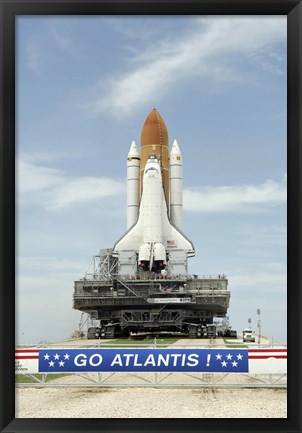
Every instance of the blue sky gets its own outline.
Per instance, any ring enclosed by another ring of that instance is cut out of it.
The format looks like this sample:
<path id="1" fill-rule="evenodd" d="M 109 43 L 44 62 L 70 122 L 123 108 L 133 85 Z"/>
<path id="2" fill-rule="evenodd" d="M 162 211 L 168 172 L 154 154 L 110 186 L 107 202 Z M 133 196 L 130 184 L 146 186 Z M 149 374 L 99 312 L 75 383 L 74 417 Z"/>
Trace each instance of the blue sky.
<path id="1" fill-rule="evenodd" d="M 189 272 L 203 275 L 227 274 L 231 298 L 228 314 L 233 328 L 242 331 L 251 317 L 253 329 L 257 330 L 257 308 L 261 309 L 263 335 L 286 340 L 286 191 L 287 187 L 286 116 L 286 16 L 263 17 L 157 16 L 88 16 L 84 17 L 24 16 L 17 19 L 16 87 L 17 91 L 16 135 L 17 225 L 17 340 L 22 342 L 57 341 L 69 337 L 78 326 L 80 313 L 72 309 L 73 281 L 82 277 L 100 248 L 110 248 L 126 229 L 126 157 L 133 138 L 139 144 L 143 122 L 154 106 L 161 113 L 168 130 L 170 147 L 176 137 L 182 153 L 184 162 L 184 231 L 194 244 L 197 256 L 189 260 Z"/>

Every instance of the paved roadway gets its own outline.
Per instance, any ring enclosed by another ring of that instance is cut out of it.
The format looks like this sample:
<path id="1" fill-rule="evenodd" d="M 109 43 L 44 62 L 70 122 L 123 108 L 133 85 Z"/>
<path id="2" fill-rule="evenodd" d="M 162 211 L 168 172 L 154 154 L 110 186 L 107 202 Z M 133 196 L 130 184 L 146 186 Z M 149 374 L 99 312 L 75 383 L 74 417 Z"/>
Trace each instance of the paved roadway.
<path id="1" fill-rule="evenodd" d="M 205 338 L 197 339 L 180 339 L 176 342 L 171 344 L 171 346 L 195 346 L 208 346 L 212 345 L 217 346 L 225 346 L 225 340 L 230 344 L 243 344 L 249 347 L 258 348 L 258 336 L 255 343 L 243 343 L 242 338 L 238 337 L 237 339 L 233 338 L 225 339 L 219 337 L 215 339 L 203 339 Z M 60 342 L 46 343 L 44 347 L 69 347 L 98 346 L 104 344 L 110 343 L 115 341 L 115 339 L 105 339 L 107 340 L 94 339 L 88 340 L 85 338 L 81 339 L 69 339 Z M 271 342 L 268 338 L 261 336 L 260 346 L 270 346 Z M 286 344 L 279 342 L 275 342 L 273 347 L 286 347 Z M 159 344 L 162 342 L 160 338 L 157 338 L 157 343 Z M 31 345 L 26 347 L 34 348 L 38 346 Z M 133 339 L 133 346 L 137 342 Z"/>

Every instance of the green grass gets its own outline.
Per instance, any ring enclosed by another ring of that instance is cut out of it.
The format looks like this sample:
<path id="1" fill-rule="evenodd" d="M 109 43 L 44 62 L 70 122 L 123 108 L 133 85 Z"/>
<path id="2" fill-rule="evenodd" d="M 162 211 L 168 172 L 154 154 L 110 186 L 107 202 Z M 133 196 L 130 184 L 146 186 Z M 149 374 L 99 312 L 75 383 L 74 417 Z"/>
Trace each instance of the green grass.
<path id="1" fill-rule="evenodd" d="M 38 383 L 30 377 L 26 375 L 20 374 L 16 374 L 15 377 L 15 383 Z M 63 374 L 58 373 L 60 374 L 47 374 L 45 382 L 48 382 L 58 378 L 59 378 L 69 375 L 61 373 Z M 37 379 L 42 380 L 42 374 L 33 374 L 31 375 L 37 378 Z"/>
<path id="2" fill-rule="evenodd" d="M 126 345 L 133 346 L 138 346 L 142 345 L 145 347 L 149 345 L 154 345 L 155 343 L 155 339 L 153 338 L 137 339 L 125 338 L 127 339 L 119 338 L 121 339 L 116 339 L 111 341 L 107 343 L 103 340 L 100 340 L 100 346 L 103 347 L 109 347 L 118 346 L 125 347 Z M 156 338 L 156 345 L 160 345 L 160 347 L 165 347 L 169 345 L 178 341 L 181 337 L 169 337 L 167 338 Z"/>
<path id="3" fill-rule="evenodd" d="M 226 347 L 231 348 L 248 348 L 248 346 L 244 344 L 243 344 L 240 342 L 236 342 L 235 338 L 234 341 L 230 342 L 229 339 L 230 338 L 223 338 L 224 342 L 226 346 Z"/>
<path id="4" fill-rule="evenodd" d="M 235 348 L 233 349 L 240 348 L 249 348 L 247 347 L 249 346 L 245 345 L 239 343 L 237 344 L 226 344 L 225 346 L 229 348 Z"/>

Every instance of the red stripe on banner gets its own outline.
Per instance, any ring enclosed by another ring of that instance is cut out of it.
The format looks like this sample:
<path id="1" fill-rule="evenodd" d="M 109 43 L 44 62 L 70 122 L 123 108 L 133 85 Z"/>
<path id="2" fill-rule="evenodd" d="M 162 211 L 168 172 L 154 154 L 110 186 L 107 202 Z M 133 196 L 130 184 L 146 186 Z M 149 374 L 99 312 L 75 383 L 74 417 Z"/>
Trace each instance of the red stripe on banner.
<path id="1" fill-rule="evenodd" d="M 275 349 L 271 348 L 273 349 L 248 349 L 249 354 L 251 352 L 264 352 L 268 353 L 273 352 L 287 352 L 287 349 Z"/>
<path id="2" fill-rule="evenodd" d="M 270 358 L 281 359 L 287 359 L 287 349 L 275 349 L 272 348 L 268 349 L 248 349 L 248 358 L 251 359 L 266 359 Z"/>
<path id="3" fill-rule="evenodd" d="M 269 359 L 273 358 L 278 359 L 287 359 L 287 355 L 262 355 L 256 356 L 258 355 L 251 355 L 253 356 L 249 356 L 248 359 Z"/>
<path id="4" fill-rule="evenodd" d="M 21 356 L 17 355 L 19 356 L 15 356 L 15 359 L 39 359 L 39 357 L 37 356 Z"/>
<path id="5" fill-rule="evenodd" d="M 31 353 L 36 352 L 34 353 L 39 353 L 39 349 L 16 349 L 15 352 L 18 353 L 29 353 L 27 352 Z"/>

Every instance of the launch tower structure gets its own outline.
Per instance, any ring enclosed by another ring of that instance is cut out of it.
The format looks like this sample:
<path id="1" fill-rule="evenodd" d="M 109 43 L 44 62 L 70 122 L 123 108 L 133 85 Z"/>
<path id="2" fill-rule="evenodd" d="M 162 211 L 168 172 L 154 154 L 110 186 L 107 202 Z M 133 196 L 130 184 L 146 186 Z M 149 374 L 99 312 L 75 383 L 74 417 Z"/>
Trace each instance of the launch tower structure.
<path id="1" fill-rule="evenodd" d="M 148 116 L 144 124 L 141 135 L 141 147 L 139 151 L 134 140 L 131 144 L 127 160 L 127 231 L 111 248 L 101 250 L 99 255 L 94 257 L 94 268 L 92 273 L 75 282 L 73 300 L 73 305 L 75 309 L 88 313 L 99 325 L 88 330 L 88 338 L 112 338 L 117 335 L 127 335 L 131 332 L 148 331 L 180 331 L 188 334 L 193 338 L 209 336 L 209 330 L 214 318 L 225 317 L 229 305 L 230 293 L 228 289 L 228 281 L 224 275 L 202 277 L 188 274 L 188 259 L 196 254 L 193 244 L 182 231 L 183 212 L 183 178 L 182 155 L 175 139 L 169 155 L 167 128 L 159 112 L 154 108 Z"/>

